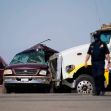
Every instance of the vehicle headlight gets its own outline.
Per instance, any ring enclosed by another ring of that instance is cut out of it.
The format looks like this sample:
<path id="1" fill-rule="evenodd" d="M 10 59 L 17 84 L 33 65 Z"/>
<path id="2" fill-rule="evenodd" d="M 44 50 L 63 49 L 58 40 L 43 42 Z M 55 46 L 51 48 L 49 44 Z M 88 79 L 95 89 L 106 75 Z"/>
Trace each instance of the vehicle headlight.
<path id="1" fill-rule="evenodd" d="M 40 75 L 46 76 L 47 72 L 46 70 L 42 70 L 39 72 L 39 76 Z"/>
<path id="2" fill-rule="evenodd" d="M 66 66 L 66 72 L 69 73 L 75 69 L 75 65 L 70 65 Z"/>
<path id="3" fill-rule="evenodd" d="M 12 70 L 11 69 L 7 69 L 3 71 L 5 72 L 2 74 L 7 75 L 12 74 Z"/>

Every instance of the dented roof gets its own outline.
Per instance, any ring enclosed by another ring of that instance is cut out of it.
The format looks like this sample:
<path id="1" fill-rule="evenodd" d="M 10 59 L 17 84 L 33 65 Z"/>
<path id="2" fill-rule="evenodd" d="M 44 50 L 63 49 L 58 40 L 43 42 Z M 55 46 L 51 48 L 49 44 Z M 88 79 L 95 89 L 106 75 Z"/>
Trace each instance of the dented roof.
<path id="1" fill-rule="evenodd" d="M 41 44 L 37 44 L 33 46 L 19 53 L 21 53 L 28 52 L 32 50 L 42 49 L 47 53 L 51 54 L 51 55 L 55 53 L 57 53 L 59 52 L 51 48 L 46 46 L 47 45 Z"/>

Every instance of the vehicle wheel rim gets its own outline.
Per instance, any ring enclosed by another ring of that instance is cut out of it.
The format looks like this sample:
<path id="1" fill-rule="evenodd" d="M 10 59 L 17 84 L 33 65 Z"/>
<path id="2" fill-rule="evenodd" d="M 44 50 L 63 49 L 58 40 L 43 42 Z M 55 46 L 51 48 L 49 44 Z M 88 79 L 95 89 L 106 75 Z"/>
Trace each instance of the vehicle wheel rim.
<path id="1" fill-rule="evenodd" d="M 93 87 L 90 81 L 88 81 L 84 80 L 84 81 L 79 82 L 77 86 L 77 93 L 80 94 L 92 94 L 93 90 Z"/>

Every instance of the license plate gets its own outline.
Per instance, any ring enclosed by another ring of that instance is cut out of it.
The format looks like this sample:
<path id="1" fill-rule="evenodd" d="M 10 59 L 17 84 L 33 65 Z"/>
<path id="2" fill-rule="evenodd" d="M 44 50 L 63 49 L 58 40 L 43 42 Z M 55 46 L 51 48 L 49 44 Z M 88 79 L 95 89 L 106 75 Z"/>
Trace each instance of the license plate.
<path id="1" fill-rule="evenodd" d="M 28 82 L 28 79 L 27 78 L 23 78 L 22 80 L 21 78 L 21 82 Z"/>

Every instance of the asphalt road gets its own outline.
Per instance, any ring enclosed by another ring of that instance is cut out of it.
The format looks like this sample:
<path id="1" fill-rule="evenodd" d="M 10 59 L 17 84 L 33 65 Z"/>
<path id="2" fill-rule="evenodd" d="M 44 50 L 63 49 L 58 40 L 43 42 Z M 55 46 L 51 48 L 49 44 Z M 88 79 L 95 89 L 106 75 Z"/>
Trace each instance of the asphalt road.
<path id="1" fill-rule="evenodd" d="M 104 96 L 90 96 L 80 95 L 69 93 L 65 93 L 67 94 L 0 94 L 0 111 L 111 111 L 111 94 L 107 94 Z"/>

